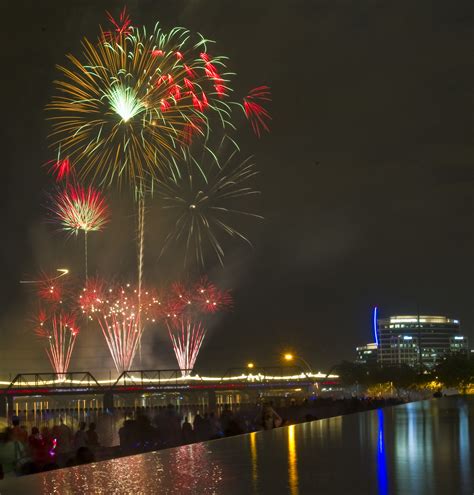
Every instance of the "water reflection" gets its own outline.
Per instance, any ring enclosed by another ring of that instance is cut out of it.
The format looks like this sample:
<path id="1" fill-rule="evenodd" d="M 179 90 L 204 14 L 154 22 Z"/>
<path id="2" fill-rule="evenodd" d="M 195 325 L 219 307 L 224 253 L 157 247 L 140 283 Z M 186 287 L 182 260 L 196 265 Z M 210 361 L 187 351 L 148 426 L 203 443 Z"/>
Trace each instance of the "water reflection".
<path id="1" fill-rule="evenodd" d="M 218 462 L 211 456 L 206 444 L 194 444 L 177 448 L 161 454 L 155 452 L 144 455 L 137 455 L 90 465 L 56 471 L 43 477 L 41 491 L 42 495 L 70 493 L 95 494 L 99 493 L 108 494 L 156 494 L 159 486 L 159 494 L 211 494 L 220 493 L 219 488 L 223 478 L 223 470 Z"/>
<path id="2" fill-rule="evenodd" d="M 252 484 L 255 494 L 258 490 L 258 466 L 257 447 L 257 443 L 256 432 L 252 432 L 249 437 L 250 441 L 251 464 L 252 474 Z"/>
<path id="3" fill-rule="evenodd" d="M 298 477 L 298 468 L 297 463 L 298 461 L 297 456 L 295 434 L 295 425 L 290 425 L 287 430 L 288 432 L 288 477 L 290 492 L 291 495 L 299 495 Z"/>
<path id="4" fill-rule="evenodd" d="M 384 421 L 384 413 L 382 409 L 377 410 L 378 416 L 378 433 L 377 456 L 377 471 L 378 491 L 379 495 L 386 495 L 388 492 L 388 486 L 387 463 L 385 444 Z"/>
<path id="5" fill-rule="evenodd" d="M 470 435 L 474 431 L 470 421 L 474 421 L 474 400 L 452 398 L 411 404 L 358 414 L 350 414 L 334 420 L 324 420 L 220 440 L 103 462 L 14 480 L 15 484 L 3 481 L 0 485 L 2 495 L 21 493 L 62 494 L 162 494 L 190 495 L 199 494 L 234 495 L 260 493 L 303 495 L 309 494 L 392 495 L 445 495 L 472 494 L 472 464 L 474 456 L 470 454 Z"/>
<path id="6" fill-rule="evenodd" d="M 436 447 L 433 443 L 433 424 L 439 419 L 433 410 L 437 408 L 435 403 L 428 409 L 422 404 L 411 403 L 405 406 L 399 413 L 397 417 L 397 429 L 395 439 L 395 464 L 397 485 L 402 492 L 412 493 L 419 493 L 425 490 L 433 491 L 433 452 Z"/>
<path id="7" fill-rule="evenodd" d="M 464 485 L 466 486 L 471 482 L 470 477 L 471 473 L 470 468 L 470 449 L 469 426 L 469 408 L 464 402 L 459 408 L 459 452 L 461 476 Z"/>

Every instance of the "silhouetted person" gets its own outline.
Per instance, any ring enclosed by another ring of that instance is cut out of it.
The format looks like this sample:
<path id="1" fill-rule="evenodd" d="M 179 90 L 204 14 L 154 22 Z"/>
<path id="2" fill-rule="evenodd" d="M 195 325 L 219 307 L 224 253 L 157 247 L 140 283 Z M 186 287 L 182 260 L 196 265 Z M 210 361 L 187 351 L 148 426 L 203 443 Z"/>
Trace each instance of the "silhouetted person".
<path id="1" fill-rule="evenodd" d="M 12 436 L 12 440 L 21 442 L 25 447 L 27 444 L 28 438 L 28 434 L 26 430 L 26 429 L 21 426 L 20 425 L 20 421 L 18 417 L 14 416 L 12 420 L 12 430 L 11 434 Z"/>
<path id="2" fill-rule="evenodd" d="M 281 418 L 276 412 L 270 404 L 265 404 L 262 410 L 262 414 L 260 423 L 261 427 L 265 430 L 269 430 L 281 425 Z"/>
<path id="3" fill-rule="evenodd" d="M 220 423 L 223 431 L 225 432 L 228 427 L 229 422 L 233 419 L 233 414 L 229 404 L 225 404 L 222 412 L 220 418 Z"/>
<path id="4" fill-rule="evenodd" d="M 86 447 L 87 445 L 86 423 L 85 422 L 81 422 L 78 430 L 75 434 L 74 439 L 74 447 L 76 451 L 81 447 Z"/>
<path id="5" fill-rule="evenodd" d="M 183 442 L 186 444 L 192 443 L 194 440 L 194 434 L 193 429 L 191 424 L 188 420 L 188 417 L 185 417 L 184 422 L 182 426 L 182 432 Z"/>
<path id="6" fill-rule="evenodd" d="M 138 446 L 140 450 L 145 451 L 151 450 L 155 447 L 156 437 L 157 437 L 155 428 L 151 424 L 149 418 L 145 415 L 140 415 L 135 422 L 136 432 L 137 436 Z"/>
<path id="7" fill-rule="evenodd" d="M 200 427 L 202 436 L 201 441 L 206 441 L 211 439 L 211 424 L 210 419 L 208 413 L 205 413 L 203 418 L 200 424 Z"/>
<path id="8" fill-rule="evenodd" d="M 194 418 L 193 426 L 194 430 L 194 433 L 197 441 L 201 441 L 204 440 L 203 435 L 203 417 L 198 413 L 197 413 Z"/>
<path id="9" fill-rule="evenodd" d="M 209 413 L 210 434 L 210 439 L 216 439 L 221 437 L 222 436 L 222 432 L 219 420 L 216 417 L 214 412 Z"/>
<path id="10" fill-rule="evenodd" d="M 50 460 L 46 443 L 44 439 L 40 433 L 38 427 L 33 427 L 32 432 L 28 439 L 28 444 L 32 459 L 36 466 L 40 469 Z"/>
<path id="11" fill-rule="evenodd" d="M 56 450 L 58 455 L 63 455 L 68 453 L 73 450 L 73 435 L 71 430 L 64 422 L 62 417 L 60 417 L 60 422 L 59 426 L 55 426 L 53 430 L 57 441 L 57 445 Z"/>
<path id="12" fill-rule="evenodd" d="M 96 427 L 95 423 L 89 423 L 89 428 L 86 433 L 87 437 L 87 446 L 92 449 L 99 447 L 99 440 L 98 435 L 96 431 Z"/>
<path id="13" fill-rule="evenodd" d="M 24 455 L 23 443 L 13 438 L 13 428 L 6 428 L 0 437 L 0 462 L 5 476 L 12 475 L 17 467 L 17 463 Z"/>
<path id="14" fill-rule="evenodd" d="M 132 420 L 129 419 L 125 420 L 123 426 L 119 430 L 118 435 L 119 433 L 120 447 L 122 452 L 127 454 L 133 452 L 135 446 L 136 440 L 136 433 L 135 422 Z"/>

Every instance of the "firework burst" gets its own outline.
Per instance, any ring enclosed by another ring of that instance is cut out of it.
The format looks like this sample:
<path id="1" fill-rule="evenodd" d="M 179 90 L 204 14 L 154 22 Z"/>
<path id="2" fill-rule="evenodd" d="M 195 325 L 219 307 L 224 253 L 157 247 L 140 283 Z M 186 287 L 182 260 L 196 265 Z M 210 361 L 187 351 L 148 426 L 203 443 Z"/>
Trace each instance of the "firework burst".
<path id="1" fill-rule="evenodd" d="M 49 305 L 56 307 L 61 304 L 68 298 L 70 288 L 63 278 L 65 274 L 66 276 L 69 271 L 65 270 L 58 276 L 53 276 L 46 273 L 41 273 L 38 280 L 25 281 L 22 283 L 31 283 L 36 285 L 37 294 L 40 300 Z"/>
<path id="2" fill-rule="evenodd" d="M 179 145 L 184 144 L 190 123 L 198 119 L 207 126 L 210 114 L 216 114 L 223 125 L 229 124 L 230 106 L 224 100 L 230 90 L 223 57 L 211 57 L 206 50 L 208 41 L 201 37 L 193 38 L 190 32 L 181 28 L 174 28 L 168 33 L 157 26 L 149 34 L 145 28 L 132 28 L 127 17 L 115 25 L 114 33 L 104 33 L 97 43 L 83 39 L 83 54 L 79 57 L 68 55 L 70 65 L 58 67 L 63 77 L 55 82 L 57 91 L 48 107 L 52 112 L 52 146 L 61 148 L 78 170 L 79 177 L 99 181 L 103 184 L 126 181 L 141 189 L 144 182 L 156 177 L 157 170 L 164 167 Z"/>
<path id="3" fill-rule="evenodd" d="M 91 319 L 95 319 L 98 323 L 105 339 L 117 371 L 130 370 L 145 326 L 146 321 L 154 321 L 154 316 L 157 311 L 156 307 L 160 304 L 158 298 L 149 291 L 144 291 L 139 298 L 138 289 L 131 288 L 129 284 L 123 286 L 118 284 L 107 284 L 98 278 L 87 281 L 79 300 L 81 311 Z"/>
<path id="4" fill-rule="evenodd" d="M 66 373 L 69 367 L 71 357 L 79 330 L 73 314 L 62 311 L 53 311 L 49 316 L 45 309 L 40 309 L 36 318 L 36 322 L 34 331 L 36 335 L 45 341 L 45 350 L 49 360 L 55 372 L 59 375 Z"/>
<path id="5" fill-rule="evenodd" d="M 53 215 L 54 220 L 58 222 L 63 230 L 76 235 L 82 230 L 84 233 L 85 276 L 88 277 L 88 233 L 102 230 L 109 220 L 108 208 L 102 193 L 90 186 L 87 189 L 79 185 L 68 184 L 66 188 L 53 196 L 50 208 Z"/>
<path id="6" fill-rule="evenodd" d="M 251 185 L 257 173 L 251 157 L 240 162 L 238 148 L 234 141 L 225 136 L 214 153 L 205 143 L 197 153 L 185 152 L 180 161 L 175 160 L 173 168 L 159 183 L 156 190 L 161 206 L 168 214 L 169 232 L 164 241 L 161 255 L 172 245 L 180 245 L 184 247 L 184 265 L 193 260 L 203 267 L 209 255 L 208 249 L 223 264 L 224 258 L 223 237 L 238 238 L 250 244 L 249 240 L 238 225 L 243 219 L 251 217 L 261 219 L 262 217 L 247 210 L 248 199 L 259 194 Z"/>
<path id="7" fill-rule="evenodd" d="M 173 284 L 164 301 L 160 306 L 161 315 L 165 322 L 177 361 L 183 375 L 189 374 L 193 369 L 206 334 L 206 326 L 203 320 L 210 315 L 231 307 L 232 303 L 232 298 L 229 292 L 220 290 L 205 277 L 196 284 L 191 285 L 179 283 Z"/>
<path id="8" fill-rule="evenodd" d="M 53 197 L 53 203 L 51 207 L 51 211 L 63 230 L 72 234 L 78 234 L 81 230 L 86 233 L 96 231 L 101 231 L 109 220 L 108 208 L 102 193 L 92 187 L 85 188 L 79 185 L 75 185 L 69 184 L 66 188 Z"/>

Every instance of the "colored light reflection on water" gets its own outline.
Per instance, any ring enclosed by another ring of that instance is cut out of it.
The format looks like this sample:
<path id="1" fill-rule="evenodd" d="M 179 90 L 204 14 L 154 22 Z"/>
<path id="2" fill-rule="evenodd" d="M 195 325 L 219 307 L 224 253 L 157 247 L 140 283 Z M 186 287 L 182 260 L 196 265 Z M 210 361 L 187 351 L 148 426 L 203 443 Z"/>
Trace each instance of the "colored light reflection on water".
<path id="1" fill-rule="evenodd" d="M 292 426 L 287 427 L 288 437 L 288 477 L 290 492 L 291 495 L 299 495 L 298 474 L 298 464 L 297 453 L 295 435 L 295 425 L 290 425 Z"/>
<path id="2" fill-rule="evenodd" d="M 473 494 L 473 457 L 470 452 L 474 415 L 474 399 L 442 398 L 323 420 L 150 453 L 0 482 L 1 495 L 20 494 L 105 494 L 164 495 L 209 494 L 222 495 L 270 493 L 274 495 L 339 494 L 364 495 L 413 494 L 420 495 Z"/>
<path id="3" fill-rule="evenodd" d="M 382 409 L 377 410 L 378 416 L 378 435 L 377 458 L 377 470 L 378 490 L 380 495 L 386 495 L 388 492 L 388 484 L 387 463 L 385 446 L 384 429 L 384 413 Z"/>

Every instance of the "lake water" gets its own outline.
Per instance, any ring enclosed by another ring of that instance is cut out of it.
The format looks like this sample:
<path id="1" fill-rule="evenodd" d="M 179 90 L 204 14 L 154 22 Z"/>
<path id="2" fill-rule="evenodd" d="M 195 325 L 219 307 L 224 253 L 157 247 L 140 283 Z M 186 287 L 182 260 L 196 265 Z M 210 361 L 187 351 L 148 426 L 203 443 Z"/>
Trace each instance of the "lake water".
<path id="1" fill-rule="evenodd" d="M 474 427 L 474 399 L 452 397 L 419 402 L 300 424 L 287 427 L 113 460 L 0 482 L 1 494 L 117 494 L 267 494 L 275 495 L 338 494 L 471 495 L 473 491 L 473 455 L 471 449 Z"/>

